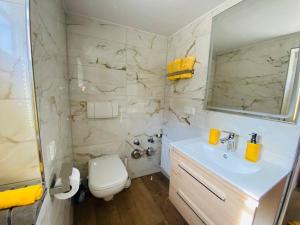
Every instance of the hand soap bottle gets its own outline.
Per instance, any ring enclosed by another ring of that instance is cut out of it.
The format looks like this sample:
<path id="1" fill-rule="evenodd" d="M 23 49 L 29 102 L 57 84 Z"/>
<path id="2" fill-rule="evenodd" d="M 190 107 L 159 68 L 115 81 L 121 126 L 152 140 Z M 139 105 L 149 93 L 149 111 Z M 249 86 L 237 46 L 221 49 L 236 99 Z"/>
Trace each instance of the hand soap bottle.
<path id="1" fill-rule="evenodd" d="M 252 162 L 257 162 L 259 158 L 260 149 L 260 145 L 257 142 L 257 133 L 253 133 L 249 135 L 251 135 L 251 139 L 248 143 L 247 141 L 247 146 L 246 150 L 245 159 Z"/>
<path id="2" fill-rule="evenodd" d="M 209 144 L 213 145 L 217 145 L 219 141 L 220 135 L 220 131 L 217 129 L 212 128 L 210 129 L 209 140 Z"/>

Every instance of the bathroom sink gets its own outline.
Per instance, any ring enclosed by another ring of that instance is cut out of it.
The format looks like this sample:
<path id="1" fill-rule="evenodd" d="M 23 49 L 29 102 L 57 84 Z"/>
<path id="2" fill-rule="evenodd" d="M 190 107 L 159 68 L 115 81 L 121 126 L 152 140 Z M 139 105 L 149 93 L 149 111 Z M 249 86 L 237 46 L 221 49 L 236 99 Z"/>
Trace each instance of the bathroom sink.
<path id="1" fill-rule="evenodd" d="M 214 164 L 219 167 L 232 173 L 245 174 L 249 174 L 258 172 L 261 168 L 256 164 L 249 162 L 242 158 L 241 158 L 235 153 L 225 151 L 217 147 L 212 147 L 206 144 L 199 142 L 189 144 L 185 147 L 191 151 L 199 151 L 199 155 L 200 154 L 203 161 Z"/>
<path id="2" fill-rule="evenodd" d="M 288 175 L 290 168 L 286 168 L 272 162 L 264 160 L 261 160 L 255 164 L 244 159 L 244 149 L 238 149 L 233 152 L 228 152 L 225 145 L 220 144 L 216 145 L 209 145 L 207 139 L 201 137 L 199 138 L 188 139 L 172 143 L 171 146 L 176 150 L 198 163 L 203 167 L 239 189 L 250 196 L 254 199 L 259 200 L 275 185 Z"/>

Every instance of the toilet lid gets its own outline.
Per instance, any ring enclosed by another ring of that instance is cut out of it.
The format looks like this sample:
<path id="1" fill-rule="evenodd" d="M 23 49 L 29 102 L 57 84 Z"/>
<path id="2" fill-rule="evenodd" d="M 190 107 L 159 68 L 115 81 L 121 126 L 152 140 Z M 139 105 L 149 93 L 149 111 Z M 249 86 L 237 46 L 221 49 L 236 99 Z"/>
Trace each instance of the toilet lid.
<path id="1" fill-rule="evenodd" d="M 123 163 L 119 157 L 118 155 L 106 155 L 108 156 L 103 156 L 89 161 L 89 186 L 96 190 L 105 189 L 119 184 L 123 182 L 128 178 L 128 174 L 126 169 Z"/>

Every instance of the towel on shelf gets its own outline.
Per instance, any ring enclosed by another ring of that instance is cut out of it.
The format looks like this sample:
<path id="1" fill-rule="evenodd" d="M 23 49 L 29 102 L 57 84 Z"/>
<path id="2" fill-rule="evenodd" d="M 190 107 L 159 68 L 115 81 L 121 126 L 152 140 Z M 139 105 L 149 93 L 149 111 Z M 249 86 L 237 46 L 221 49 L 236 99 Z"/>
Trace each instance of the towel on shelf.
<path id="1" fill-rule="evenodd" d="M 168 75 L 168 80 L 175 81 L 173 80 L 181 79 L 185 79 L 192 78 L 193 74 L 193 69 L 196 59 L 194 56 L 191 56 L 183 58 L 179 59 L 176 59 L 170 63 L 169 63 L 167 67 Z"/>
<path id="2" fill-rule="evenodd" d="M 33 203 L 41 198 L 43 194 L 43 188 L 41 184 L 37 184 L 39 185 L 34 185 L 26 187 L 13 190 L 9 190 L 1 192 L 0 193 L 0 209 L 4 209 L 13 207 L 18 206 L 23 206 L 33 204 Z"/>

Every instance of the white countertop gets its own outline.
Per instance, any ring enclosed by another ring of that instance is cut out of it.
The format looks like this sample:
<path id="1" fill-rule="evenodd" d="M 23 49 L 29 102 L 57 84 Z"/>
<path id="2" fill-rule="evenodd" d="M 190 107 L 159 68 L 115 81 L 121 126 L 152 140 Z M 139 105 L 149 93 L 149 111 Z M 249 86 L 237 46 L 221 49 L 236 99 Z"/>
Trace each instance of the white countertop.
<path id="1" fill-rule="evenodd" d="M 199 148 L 188 148 L 187 145 L 192 144 L 197 142 L 201 142 L 201 144 L 207 145 L 204 139 L 198 138 L 193 139 L 188 139 L 181 141 L 171 143 L 171 145 L 188 157 L 192 159 L 220 177 L 237 188 L 251 197 L 258 201 L 270 190 L 291 172 L 291 168 L 284 168 L 278 165 L 269 162 L 261 161 L 254 164 L 260 167 L 260 168 L 257 172 L 245 174 L 236 173 L 226 170 L 215 163 L 211 161 L 204 157 Z M 228 153 L 231 154 L 236 154 L 234 153 Z"/>

